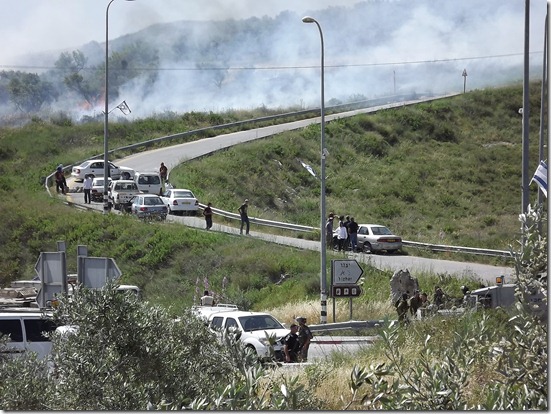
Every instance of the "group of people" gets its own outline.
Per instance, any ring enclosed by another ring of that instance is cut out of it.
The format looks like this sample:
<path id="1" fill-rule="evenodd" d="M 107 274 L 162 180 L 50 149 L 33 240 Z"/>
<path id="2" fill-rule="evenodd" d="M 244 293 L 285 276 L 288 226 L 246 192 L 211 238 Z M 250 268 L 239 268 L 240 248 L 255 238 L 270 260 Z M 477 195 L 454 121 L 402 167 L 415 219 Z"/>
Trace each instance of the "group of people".
<path id="1" fill-rule="evenodd" d="M 292 323 L 290 327 L 290 332 L 282 339 L 283 345 L 283 351 L 285 362 L 289 363 L 300 362 L 307 362 L 310 342 L 313 338 L 312 332 L 306 324 L 307 319 L 304 317 L 298 317 L 294 320 L 299 324 Z"/>
<path id="2" fill-rule="evenodd" d="M 416 318 L 420 308 L 428 308 L 430 304 L 427 293 L 415 290 L 410 299 L 408 293 L 403 293 L 400 299 L 396 300 L 395 306 L 397 310 L 399 323 L 403 325 L 407 325 L 410 319 L 407 313 L 411 313 L 411 318 Z M 443 299 L 443 292 L 440 287 L 436 286 L 435 290 L 434 303 Z"/>
<path id="3" fill-rule="evenodd" d="M 357 235 L 359 226 L 353 217 L 341 215 L 337 218 L 339 219 L 337 231 L 337 248 L 339 252 L 348 250 L 350 247 L 353 251 L 357 251 Z M 325 227 L 326 227 L 326 239 L 327 247 L 331 249 L 335 247 L 333 244 L 334 222 L 335 214 L 331 212 L 328 216 Z"/>

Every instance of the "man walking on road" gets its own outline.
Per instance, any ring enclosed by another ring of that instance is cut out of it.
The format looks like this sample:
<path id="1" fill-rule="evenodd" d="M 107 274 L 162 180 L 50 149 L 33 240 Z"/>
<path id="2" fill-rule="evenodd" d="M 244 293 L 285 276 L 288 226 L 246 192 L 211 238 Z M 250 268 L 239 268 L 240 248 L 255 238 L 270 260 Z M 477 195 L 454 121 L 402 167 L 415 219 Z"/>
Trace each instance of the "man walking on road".
<path id="1" fill-rule="evenodd" d="M 243 228 L 246 223 L 246 235 L 249 235 L 249 231 L 250 225 L 248 215 L 248 199 L 245 199 L 243 204 L 239 207 L 238 212 L 239 212 L 241 217 L 241 221 L 240 234 L 243 234 Z"/>

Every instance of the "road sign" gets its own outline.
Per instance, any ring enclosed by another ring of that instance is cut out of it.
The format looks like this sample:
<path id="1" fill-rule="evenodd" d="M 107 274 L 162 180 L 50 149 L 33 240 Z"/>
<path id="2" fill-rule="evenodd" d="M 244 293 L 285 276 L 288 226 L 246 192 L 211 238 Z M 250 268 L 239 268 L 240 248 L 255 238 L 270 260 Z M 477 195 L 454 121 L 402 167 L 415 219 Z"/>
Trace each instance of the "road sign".
<path id="1" fill-rule="evenodd" d="M 122 274 L 115 262 L 113 258 L 95 257 L 81 257 L 83 267 L 82 274 L 78 275 L 83 279 L 78 281 L 88 288 L 94 288 L 99 289 L 105 286 L 108 281 L 119 278 Z"/>
<path id="2" fill-rule="evenodd" d="M 360 286 L 356 285 L 336 285 L 332 286 L 332 297 L 336 298 L 341 297 L 357 297 L 361 295 L 362 291 Z"/>
<path id="3" fill-rule="evenodd" d="M 37 302 L 40 307 L 46 307 L 47 303 L 55 298 L 56 295 L 60 293 L 67 292 L 67 281 L 65 257 L 65 251 L 60 251 L 58 252 L 41 252 L 41 253 L 35 265 L 35 269 L 39 278 L 41 283 L 36 299 Z"/>
<path id="4" fill-rule="evenodd" d="M 357 283 L 363 273 L 363 270 L 360 266 L 356 260 L 338 260 L 334 259 L 331 261 L 332 281 L 332 285 L 353 285 Z"/>

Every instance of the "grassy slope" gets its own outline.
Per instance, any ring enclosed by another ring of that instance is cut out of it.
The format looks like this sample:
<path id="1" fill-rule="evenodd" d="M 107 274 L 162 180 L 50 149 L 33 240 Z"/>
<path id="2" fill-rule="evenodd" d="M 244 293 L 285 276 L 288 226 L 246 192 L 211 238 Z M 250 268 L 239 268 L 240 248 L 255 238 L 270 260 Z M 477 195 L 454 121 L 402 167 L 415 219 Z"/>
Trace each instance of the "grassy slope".
<path id="1" fill-rule="evenodd" d="M 504 249 L 518 237 L 517 217 L 520 201 L 521 122 L 518 112 L 522 96 L 521 86 L 496 90 L 478 91 L 445 100 L 327 123 L 327 144 L 330 155 L 327 164 L 328 210 L 355 216 L 358 221 L 374 221 L 386 224 L 407 239 Z M 57 240 L 67 240 L 69 272 L 76 271 L 76 245 L 89 245 L 90 255 L 114 257 L 123 272 L 124 281 L 139 284 L 149 300 L 177 308 L 189 306 L 197 290 L 202 290 L 206 282 L 213 290 L 242 305 L 257 308 L 276 308 L 286 302 L 300 302 L 306 297 L 315 301 L 319 291 L 318 254 L 263 243 L 171 225 L 145 225 L 130 218 L 78 212 L 48 198 L 40 185 L 41 179 L 52 171 L 58 163 L 68 164 L 102 151 L 103 127 L 100 123 L 75 126 L 62 123 L 35 122 L 24 128 L 0 130 L 0 211 L 5 219 L 0 239 L 0 283 L 33 276 L 33 268 L 40 251 L 53 251 Z M 252 200 L 251 215 L 313 225 L 318 225 L 319 185 L 300 165 L 298 158 L 316 168 L 319 154 L 319 127 L 313 127 L 245 145 L 184 165 L 171 173 L 175 184 L 192 187 L 202 199 L 226 210 L 236 210 L 244 196 Z M 116 146 L 203 126 L 250 118 L 257 114 L 229 113 L 225 114 L 188 114 L 172 119 L 152 119 L 110 126 L 111 144 Z M 388 275 L 370 270 L 371 277 L 365 290 L 381 299 L 388 294 Z M 447 283 L 451 291 L 459 282 L 426 275 L 423 288 L 430 290 L 437 283 Z M 274 284 L 284 272 L 291 276 L 281 287 Z M 539 89 L 534 85 L 532 106 L 538 107 Z M 531 164 L 535 167 L 537 160 L 537 145 L 532 145 Z M 363 317 L 380 316 L 381 310 L 371 310 Z M 537 137 L 538 122 L 535 115 L 531 129 Z M 369 301 L 366 297 L 358 300 L 358 304 Z M 230 282 L 223 288 L 224 276 Z"/>

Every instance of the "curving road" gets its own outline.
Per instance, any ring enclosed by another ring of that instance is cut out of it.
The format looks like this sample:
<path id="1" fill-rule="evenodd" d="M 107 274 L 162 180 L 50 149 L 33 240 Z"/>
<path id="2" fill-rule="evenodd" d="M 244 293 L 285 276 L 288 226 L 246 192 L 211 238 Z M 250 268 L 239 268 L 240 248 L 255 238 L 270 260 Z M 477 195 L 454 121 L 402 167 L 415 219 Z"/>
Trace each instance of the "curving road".
<path id="1" fill-rule="evenodd" d="M 157 171 L 161 162 L 165 163 L 169 170 L 188 160 L 209 154 L 234 145 L 266 137 L 290 130 L 303 128 L 320 122 L 320 117 L 251 130 L 225 134 L 196 141 L 148 151 L 115 160 L 115 164 L 120 164 L 134 169 L 138 171 Z M 427 272 L 457 276 L 473 276 L 493 285 L 497 276 L 505 275 L 508 280 L 513 280 L 514 268 L 446 260 L 432 259 L 403 255 L 383 255 L 346 252 L 346 256 L 355 259 L 360 262 L 368 263 L 379 269 L 393 272 L 400 269 L 408 269 L 415 278 L 415 272 Z M 320 242 L 254 232 L 254 226 L 250 236 L 284 245 L 311 250 L 320 250 Z M 361 113 L 371 112 L 423 101 L 397 103 L 352 111 L 326 116 L 326 121 L 352 116 Z M 168 220 L 178 222 L 198 228 L 204 228 L 204 220 L 196 217 L 189 217 L 169 216 Z M 215 223 L 212 230 L 221 231 L 239 236 L 239 228 L 221 225 Z M 68 201 L 83 205 L 83 197 L 81 193 L 68 193 Z M 102 203 L 92 204 L 95 209 L 102 210 Z M 75 182 L 69 179 L 68 183 L 71 188 L 75 187 Z"/>

